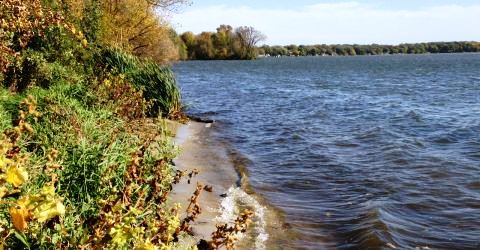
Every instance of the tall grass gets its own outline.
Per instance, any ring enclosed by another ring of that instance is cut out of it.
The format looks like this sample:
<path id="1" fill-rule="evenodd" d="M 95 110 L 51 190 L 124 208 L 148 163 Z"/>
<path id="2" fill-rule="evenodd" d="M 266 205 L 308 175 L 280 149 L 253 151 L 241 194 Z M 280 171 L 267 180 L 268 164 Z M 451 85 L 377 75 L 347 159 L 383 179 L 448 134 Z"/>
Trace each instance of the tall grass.
<path id="1" fill-rule="evenodd" d="M 153 105 L 149 111 L 149 115 L 154 116 L 161 115 L 165 117 L 173 117 L 178 115 L 181 111 L 181 95 L 173 71 L 167 66 L 162 66 L 152 61 L 142 60 L 136 57 L 126 53 L 118 49 L 110 48 L 106 48 L 100 54 L 100 60 L 110 69 L 120 74 L 124 74 L 138 89 L 142 90 L 146 99 L 153 102 Z"/>

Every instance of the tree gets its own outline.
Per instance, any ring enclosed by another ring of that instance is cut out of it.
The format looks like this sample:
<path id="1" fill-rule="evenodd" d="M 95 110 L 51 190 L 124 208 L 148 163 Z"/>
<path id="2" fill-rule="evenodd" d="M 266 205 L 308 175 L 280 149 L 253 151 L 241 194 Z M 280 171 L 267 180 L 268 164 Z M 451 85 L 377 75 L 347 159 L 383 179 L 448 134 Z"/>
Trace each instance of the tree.
<path id="1" fill-rule="evenodd" d="M 257 30 L 252 27 L 242 26 L 235 29 L 235 34 L 237 45 L 236 43 L 237 54 L 240 55 L 240 59 L 255 59 L 257 55 L 255 49 L 257 44 L 261 41 L 265 40 L 266 36 Z"/>
<path id="2" fill-rule="evenodd" d="M 299 54 L 298 46 L 293 44 L 291 45 L 287 45 L 286 48 L 291 56 L 298 56 Z"/>
<path id="3" fill-rule="evenodd" d="M 217 59 L 223 60 L 236 59 L 256 59 L 258 52 L 257 45 L 259 41 L 265 39 L 265 36 L 258 31 L 251 27 L 242 27 L 235 29 L 229 25 L 220 25 L 215 32 L 204 32 L 196 36 L 191 32 L 186 32 L 181 35 L 180 40 L 182 40 L 186 50 L 188 53 L 188 59 L 200 59 L 204 60 Z M 274 54 L 271 49 L 266 49 L 261 53 L 270 53 Z"/>
<path id="4" fill-rule="evenodd" d="M 346 50 L 347 55 L 354 56 L 356 55 L 356 52 L 354 48 L 352 47 L 354 46 L 348 46 L 347 45 Z"/>
<path id="5" fill-rule="evenodd" d="M 179 6 L 187 4 L 191 4 L 189 0 L 145 0 L 151 5 L 157 7 L 165 11 L 174 11 Z"/>
<path id="6" fill-rule="evenodd" d="M 179 58 L 179 50 L 175 40 L 172 36 L 172 30 L 168 23 L 159 15 L 160 11 L 168 11 L 173 9 L 178 6 L 187 2 L 186 0 L 105 0 L 101 1 L 95 0 L 86 0 L 85 3 L 92 1 L 100 2 L 101 16 L 100 26 L 102 31 L 99 35 L 99 42 L 112 46 L 120 47 L 138 56 L 143 57 L 151 58 L 158 62 L 168 62 Z M 78 2 L 79 0 L 70 0 Z"/>
<path id="7" fill-rule="evenodd" d="M 233 37 L 233 32 L 232 34 L 233 28 L 229 25 L 222 25 L 217 28 L 217 33 L 213 34 L 213 40 L 216 51 L 215 54 L 215 58 L 218 59 L 229 59 L 232 57 L 233 53 L 232 45 Z"/>
<path id="8" fill-rule="evenodd" d="M 186 48 L 187 52 L 187 59 L 195 59 L 195 50 L 197 43 L 195 35 L 191 32 L 186 32 L 181 35 L 181 38 Z"/>
<path id="9" fill-rule="evenodd" d="M 195 54 L 197 58 L 197 59 L 208 60 L 210 59 L 214 59 L 215 53 L 214 47 L 212 39 L 212 33 L 208 32 L 203 32 L 195 38 L 197 42 L 196 45 Z"/>

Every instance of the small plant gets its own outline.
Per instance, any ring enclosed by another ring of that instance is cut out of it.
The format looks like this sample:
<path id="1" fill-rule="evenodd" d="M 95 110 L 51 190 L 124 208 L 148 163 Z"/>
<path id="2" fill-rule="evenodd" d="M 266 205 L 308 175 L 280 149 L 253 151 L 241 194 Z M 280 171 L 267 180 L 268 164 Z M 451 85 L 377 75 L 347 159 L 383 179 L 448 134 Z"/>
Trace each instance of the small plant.
<path id="1" fill-rule="evenodd" d="M 237 240 L 236 236 L 240 233 L 245 233 L 249 224 L 252 222 L 251 219 L 254 215 L 252 211 L 246 209 L 235 221 L 234 226 L 228 226 L 228 224 L 216 225 L 217 229 L 212 235 L 212 239 L 208 243 L 209 249 L 219 249 L 224 246 L 228 250 L 234 250 L 234 245 Z"/>
<path id="2" fill-rule="evenodd" d="M 199 216 L 201 212 L 201 208 L 198 202 L 198 200 L 203 189 L 204 189 L 204 185 L 200 183 L 197 183 L 197 186 L 195 191 L 193 195 L 190 199 L 190 201 L 189 205 L 187 209 L 187 215 L 182 221 L 180 225 L 180 227 L 178 227 L 176 231 L 176 235 L 180 235 L 180 232 L 185 232 L 189 234 L 193 234 L 192 229 L 190 223 L 195 221 L 198 216 Z"/>

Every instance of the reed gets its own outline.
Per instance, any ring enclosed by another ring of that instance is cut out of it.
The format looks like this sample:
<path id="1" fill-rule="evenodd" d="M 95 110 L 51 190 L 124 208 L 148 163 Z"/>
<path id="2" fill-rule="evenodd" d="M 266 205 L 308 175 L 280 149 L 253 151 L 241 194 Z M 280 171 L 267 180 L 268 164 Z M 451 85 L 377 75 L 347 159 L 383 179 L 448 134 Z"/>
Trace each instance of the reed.
<path id="1" fill-rule="evenodd" d="M 107 48 L 102 51 L 100 55 L 106 67 L 118 74 L 124 74 L 132 83 L 138 89 L 143 91 L 145 100 L 152 101 L 153 104 L 148 113 L 150 116 L 177 117 L 181 112 L 181 95 L 173 72 L 169 67 L 160 65 L 152 61 L 146 60 L 142 60 L 132 55 L 125 53 L 119 49 L 111 48 Z"/>

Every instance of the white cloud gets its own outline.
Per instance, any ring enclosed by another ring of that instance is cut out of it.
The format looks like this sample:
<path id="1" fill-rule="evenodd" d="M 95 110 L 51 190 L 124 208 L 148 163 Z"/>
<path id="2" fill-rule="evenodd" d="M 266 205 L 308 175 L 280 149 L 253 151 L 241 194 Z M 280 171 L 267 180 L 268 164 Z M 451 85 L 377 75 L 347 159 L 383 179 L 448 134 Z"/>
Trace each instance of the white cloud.
<path id="1" fill-rule="evenodd" d="M 379 8 L 372 5 L 355 2 L 339 2 L 306 6 L 296 9 L 260 9 L 248 7 L 230 7 L 226 5 L 220 5 L 188 10 L 173 17 L 172 21 L 175 27 L 181 32 L 189 30 L 197 33 L 204 31 L 213 31 L 221 24 L 229 24 L 233 26 L 253 26 L 267 35 L 267 44 L 313 44 L 324 43 L 328 44 L 345 43 L 359 43 L 366 44 L 373 43 L 396 44 L 406 42 L 480 40 L 480 4 L 467 6 L 455 5 L 436 6 L 420 10 L 391 10 Z"/>

